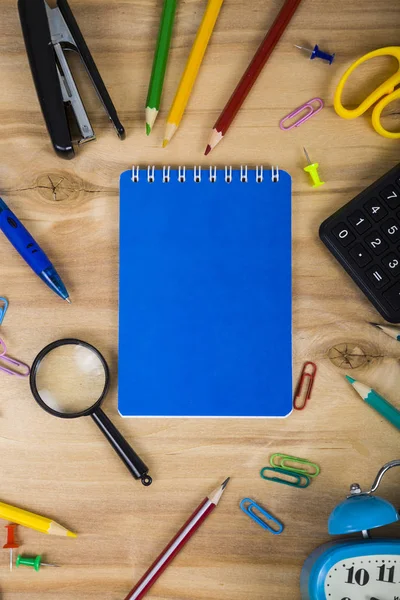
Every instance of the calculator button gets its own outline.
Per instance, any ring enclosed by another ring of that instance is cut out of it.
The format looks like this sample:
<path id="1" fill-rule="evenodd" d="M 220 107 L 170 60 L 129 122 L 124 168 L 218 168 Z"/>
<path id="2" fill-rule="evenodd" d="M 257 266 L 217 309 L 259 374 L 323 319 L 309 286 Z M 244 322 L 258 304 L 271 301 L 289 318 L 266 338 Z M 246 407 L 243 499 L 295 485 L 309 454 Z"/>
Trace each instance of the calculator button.
<path id="1" fill-rule="evenodd" d="M 381 227 L 382 230 L 390 240 L 394 242 L 398 242 L 400 238 L 400 224 L 399 222 L 392 218 L 384 222 Z"/>
<path id="2" fill-rule="evenodd" d="M 395 310 L 399 310 L 400 308 L 400 282 L 398 282 L 382 294 L 384 295 L 383 296 L 390 304 Z"/>
<path id="3" fill-rule="evenodd" d="M 365 237 L 365 241 L 368 246 L 374 253 L 374 254 L 379 255 L 383 253 L 388 247 L 388 245 L 379 232 L 374 232 Z"/>
<path id="4" fill-rule="evenodd" d="M 368 230 L 371 226 L 369 221 L 364 214 L 364 213 L 358 210 L 349 215 L 348 220 L 359 233 L 362 234 Z"/>
<path id="5" fill-rule="evenodd" d="M 355 236 L 351 232 L 346 224 L 343 222 L 338 224 L 338 225 L 332 229 L 333 233 L 340 243 L 344 247 L 348 246 L 351 242 L 355 240 Z"/>
<path id="6" fill-rule="evenodd" d="M 379 289 L 389 282 L 389 279 L 381 268 L 375 266 L 366 271 L 367 278 L 368 277 L 375 287 Z"/>
<path id="7" fill-rule="evenodd" d="M 400 258 L 393 253 L 391 253 L 383 258 L 382 261 L 383 264 L 391 275 L 396 276 L 400 273 Z"/>
<path id="8" fill-rule="evenodd" d="M 388 186 L 379 194 L 386 202 L 391 209 L 397 209 L 400 205 L 400 193 L 396 187 L 394 185 Z"/>
<path id="9" fill-rule="evenodd" d="M 366 204 L 365 202 L 364 208 L 369 216 L 371 216 L 374 221 L 377 222 L 384 218 L 388 214 L 382 203 L 376 198 L 371 198 Z"/>
<path id="10" fill-rule="evenodd" d="M 370 254 L 364 249 L 362 245 L 358 243 L 358 244 L 354 245 L 349 252 L 350 255 L 359 267 L 363 267 L 370 263 L 372 259 Z"/>

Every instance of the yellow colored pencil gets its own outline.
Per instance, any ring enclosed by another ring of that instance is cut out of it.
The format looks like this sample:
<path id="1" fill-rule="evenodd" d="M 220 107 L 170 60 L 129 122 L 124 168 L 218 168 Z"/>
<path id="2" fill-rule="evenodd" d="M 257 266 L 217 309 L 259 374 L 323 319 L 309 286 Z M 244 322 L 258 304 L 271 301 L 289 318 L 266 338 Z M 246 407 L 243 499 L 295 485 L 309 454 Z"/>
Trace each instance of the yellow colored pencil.
<path id="1" fill-rule="evenodd" d="M 76 538 L 77 534 L 73 533 L 49 518 L 44 517 L 16 507 L 0 502 L 0 518 L 4 519 L 8 521 L 46 534 L 63 536 Z"/>
<path id="2" fill-rule="evenodd" d="M 222 5 L 225 0 L 209 0 L 194 43 L 191 50 L 188 60 L 168 116 L 164 138 L 163 147 L 166 147 L 174 135 L 179 126 L 189 99 L 201 65 L 210 39 L 214 28 Z"/>

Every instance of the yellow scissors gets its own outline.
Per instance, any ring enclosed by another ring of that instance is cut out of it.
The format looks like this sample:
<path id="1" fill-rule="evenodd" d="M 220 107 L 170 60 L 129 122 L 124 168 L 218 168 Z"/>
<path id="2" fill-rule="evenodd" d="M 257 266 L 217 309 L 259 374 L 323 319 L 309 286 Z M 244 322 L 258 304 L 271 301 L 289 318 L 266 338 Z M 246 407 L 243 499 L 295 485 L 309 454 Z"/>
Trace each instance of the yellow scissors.
<path id="1" fill-rule="evenodd" d="M 392 46 L 373 51 L 365 55 L 356 61 L 345 73 L 340 81 L 335 93 L 334 100 L 334 107 L 338 115 L 346 119 L 351 119 L 359 117 L 375 104 L 372 114 L 372 124 L 377 133 L 389 139 L 400 139 L 400 132 L 390 132 L 383 127 L 381 121 L 381 113 L 387 105 L 400 98 L 400 89 L 394 90 L 400 83 L 400 46 Z M 399 67 L 396 73 L 389 78 L 383 83 L 373 92 L 355 109 L 350 110 L 343 107 L 341 99 L 344 86 L 351 73 L 361 64 L 372 58 L 381 56 L 394 56 L 398 61 Z"/>

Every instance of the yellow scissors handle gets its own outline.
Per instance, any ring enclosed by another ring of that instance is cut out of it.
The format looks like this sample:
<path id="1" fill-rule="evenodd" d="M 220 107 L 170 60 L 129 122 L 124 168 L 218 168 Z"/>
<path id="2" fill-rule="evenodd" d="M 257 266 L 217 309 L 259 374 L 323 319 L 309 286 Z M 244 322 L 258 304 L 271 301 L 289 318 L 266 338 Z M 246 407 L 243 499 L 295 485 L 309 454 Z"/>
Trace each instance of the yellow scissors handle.
<path id="1" fill-rule="evenodd" d="M 372 122 L 375 129 L 382 136 L 393 139 L 400 139 L 400 132 L 396 133 L 390 132 L 383 128 L 380 119 L 381 114 L 384 108 L 391 102 L 400 97 L 400 91 L 394 92 L 395 87 L 400 84 L 400 46 L 381 48 L 371 52 L 363 56 L 350 66 L 341 79 L 334 95 L 334 107 L 338 115 L 346 119 L 353 119 L 358 117 L 365 113 L 373 104 L 378 103 L 375 107 L 372 116 Z M 344 87 L 349 77 L 358 66 L 370 59 L 382 56 L 393 56 L 398 60 L 399 66 L 398 71 L 384 82 L 374 91 L 355 109 L 346 109 L 342 104 L 342 95 Z"/>
<path id="2" fill-rule="evenodd" d="M 373 110 L 372 115 L 372 123 L 375 130 L 382 136 L 391 139 L 400 139 L 400 132 L 392 132 L 387 130 L 382 126 L 381 121 L 381 114 L 384 108 L 389 104 L 395 100 L 400 98 L 400 88 L 394 92 L 386 96 L 380 100 Z"/>

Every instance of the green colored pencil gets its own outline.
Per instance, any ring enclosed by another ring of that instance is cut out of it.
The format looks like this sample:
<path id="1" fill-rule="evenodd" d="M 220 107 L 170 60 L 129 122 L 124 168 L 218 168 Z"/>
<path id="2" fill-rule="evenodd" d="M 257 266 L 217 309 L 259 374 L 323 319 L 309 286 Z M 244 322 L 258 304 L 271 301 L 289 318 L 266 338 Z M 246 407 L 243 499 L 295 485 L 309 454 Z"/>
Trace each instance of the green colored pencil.
<path id="1" fill-rule="evenodd" d="M 366 385 L 346 375 L 346 378 L 364 401 L 368 404 L 399 430 L 400 430 L 400 411 L 391 404 L 374 390 L 370 388 Z"/>
<path id="2" fill-rule="evenodd" d="M 370 324 L 381 330 L 386 334 L 394 339 L 398 341 L 400 341 L 400 329 L 398 326 L 388 325 L 382 325 L 375 323 L 370 322 Z"/>
<path id="3" fill-rule="evenodd" d="M 163 87 L 172 34 L 176 10 L 177 0 L 165 0 L 161 19 L 157 45 L 154 58 L 147 99 L 146 114 L 146 132 L 149 136 L 158 115 Z"/>

